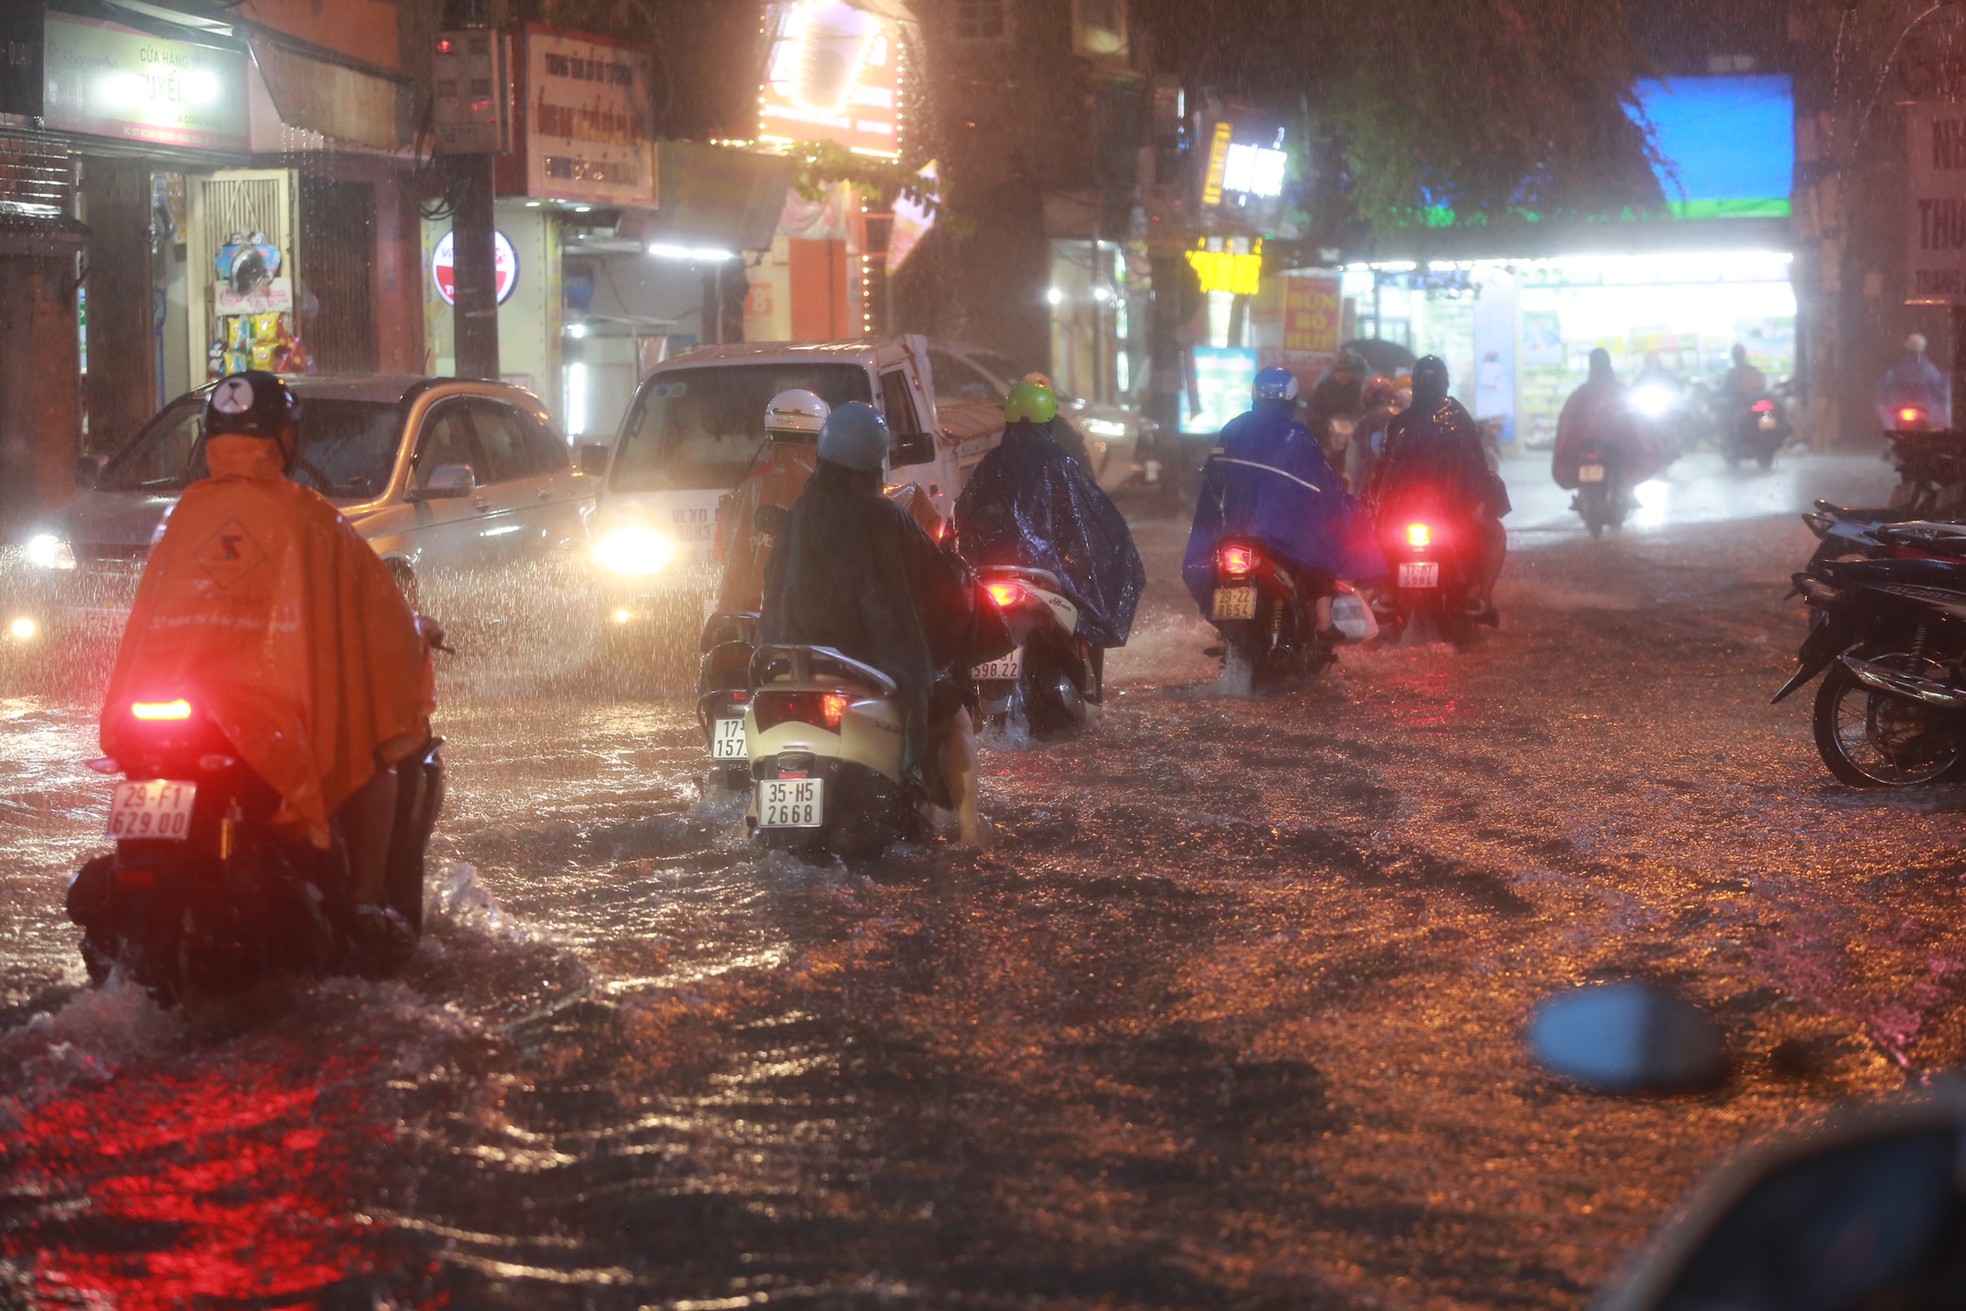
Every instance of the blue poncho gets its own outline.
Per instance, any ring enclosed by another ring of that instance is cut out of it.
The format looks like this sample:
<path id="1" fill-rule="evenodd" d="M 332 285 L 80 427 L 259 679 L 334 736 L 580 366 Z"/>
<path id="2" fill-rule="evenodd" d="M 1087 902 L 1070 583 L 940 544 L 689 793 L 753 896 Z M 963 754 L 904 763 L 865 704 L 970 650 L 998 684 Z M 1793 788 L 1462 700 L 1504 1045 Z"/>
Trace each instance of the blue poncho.
<path id="1" fill-rule="evenodd" d="M 1231 536 L 1251 538 L 1298 567 L 1323 572 L 1341 579 L 1364 579 L 1384 575 L 1387 566 L 1373 536 L 1370 523 L 1331 466 L 1310 431 L 1295 419 L 1291 402 L 1259 402 L 1256 408 L 1227 424 L 1204 469 L 1201 493 L 1183 566 L 1183 579 L 1206 616 L 1214 584 L 1214 556 L 1221 539 Z"/>

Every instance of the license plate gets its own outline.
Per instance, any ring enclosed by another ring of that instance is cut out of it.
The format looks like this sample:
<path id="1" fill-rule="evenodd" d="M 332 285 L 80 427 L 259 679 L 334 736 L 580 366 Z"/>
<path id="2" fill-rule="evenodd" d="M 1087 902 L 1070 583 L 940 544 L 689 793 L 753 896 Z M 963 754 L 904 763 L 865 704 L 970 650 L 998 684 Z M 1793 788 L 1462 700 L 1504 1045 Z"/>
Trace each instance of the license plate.
<path id="1" fill-rule="evenodd" d="M 1256 589 L 1248 587 L 1219 588 L 1214 591 L 1212 601 L 1212 617 L 1217 620 L 1254 619 L 1256 610 Z"/>
<path id="2" fill-rule="evenodd" d="M 1415 562 L 1399 564 L 1397 584 L 1401 589 L 1422 589 L 1437 588 L 1439 584 L 1439 564 L 1435 562 Z"/>
<path id="3" fill-rule="evenodd" d="M 758 804 L 759 826 L 763 828 L 819 828 L 824 824 L 823 800 L 825 782 L 820 779 L 786 780 L 768 780 L 759 781 Z"/>
<path id="4" fill-rule="evenodd" d="M 1579 482 L 1584 483 L 1600 483 L 1605 481 L 1606 473 L 1604 465 L 1582 465 L 1579 470 Z"/>
<path id="5" fill-rule="evenodd" d="M 711 744 L 713 760 L 734 760 L 747 758 L 747 751 L 743 720 L 735 718 L 721 718 L 715 721 Z"/>
<path id="6" fill-rule="evenodd" d="M 1022 675 L 1024 653 L 1021 647 L 1002 657 L 976 665 L 972 668 L 972 679 L 978 682 L 1017 681 Z"/>
<path id="7" fill-rule="evenodd" d="M 113 839 L 184 840 L 189 836 L 196 786 L 192 783 L 167 780 L 121 782 L 115 788 L 106 833 Z"/>

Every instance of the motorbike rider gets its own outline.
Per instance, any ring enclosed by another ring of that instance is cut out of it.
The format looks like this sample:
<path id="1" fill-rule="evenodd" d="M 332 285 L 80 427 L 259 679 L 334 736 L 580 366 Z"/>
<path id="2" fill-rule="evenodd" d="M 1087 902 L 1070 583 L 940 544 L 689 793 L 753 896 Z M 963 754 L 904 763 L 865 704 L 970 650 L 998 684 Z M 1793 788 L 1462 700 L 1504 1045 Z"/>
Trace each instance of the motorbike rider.
<path id="1" fill-rule="evenodd" d="M 1202 471 L 1202 487 L 1183 564 L 1183 578 L 1204 616 L 1209 615 L 1217 547 L 1224 537 L 1251 537 L 1279 557 L 1298 579 L 1300 593 L 1313 598 L 1318 642 L 1333 646 L 1343 639 L 1331 620 L 1337 580 L 1368 580 L 1385 575 L 1386 566 L 1366 519 L 1306 426 L 1296 419 L 1298 381 L 1287 369 L 1273 367 L 1260 370 L 1254 381 L 1252 408 L 1225 426 Z"/>
<path id="2" fill-rule="evenodd" d="M 117 657 L 101 719 L 102 750 L 123 756 L 132 701 L 183 696 L 208 716 L 242 760 L 280 796 L 274 829 L 328 851 L 337 831 L 345 844 L 355 916 L 348 931 L 362 946 L 385 951 L 408 946 L 409 926 L 385 903 L 385 879 L 398 799 L 396 766 L 428 745 L 435 681 L 424 630 L 382 559 L 327 500 L 287 477 L 298 456 L 300 403 L 285 383 L 270 373 L 249 370 L 220 379 L 204 406 L 204 455 L 209 475 L 184 489 L 147 561 Z"/>
<path id="3" fill-rule="evenodd" d="M 1579 467 L 1585 454 L 1596 453 L 1615 467 L 1625 492 L 1654 475 L 1664 463 L 1653 439 L 1639 425 L 1628 401 L 1626 390 L 1614 372 L 1608 350 L 1597 348 L 1590 353 L 1588 379 L 1569 396 L 1560 412 L 1552 461 L 1552 475 L 1558 486 L 1573 491 L 1579 486 Z"/>
<path id="4" fill-rule="evenodd" d="M 1347 461 L 1344 469 L 1348 490 L 1356 494 L 1368 485 L 1383 444 L 1385 431 L 1392 418 L 1401 409 L 1394 380 L 1384 375 L 1374 374 L 1362 383 L 1360 400 L 1362 412 L 1354 429 L 1347 453 Z"/>
<path id="5" fill-rule="evenodd" d="M 1069 418 L 1060 415 L 1050 423 L 1051 435 L 1065 452 L 1084 467 L 1091 468 L 1084 436 Z M 1056 396 L 1057 388 L 1049 376 L 1041 371 L 1026 372 L 1020 380 L 1021 384 L 1036 384 Z"/>
<path id="6" fill-rule="evenodd" d="M 1362 371 L 1358 358 L 1349 351 L 1340 353 L 1325 375 L 1314 387 L 1305 405 L 1305 422 L 1313 434 L 1323 434 L 1329 420 L 1336 416 L 1354 417 L 1361 411 Z"/>
<path id="7" fill-rule="evenodd" d="M 1913 332 L 1904 342 L 1905 354 L 1882 376 L 1875 394 L 1874 405 L 1881 427 L 1888 431 L 1915 428 L 1919 430 L 1938 430 L 1950 427 L 1950 390 L 1947 378 L 1926 356 L 1927 342 L 1923 335 Z M 1918 410 L 1920 417 L 1908 423 L 1901 412 L 1908 409 Z"/>
<path id="8" fill-rule="evenodd" d="M 1493 621 L 1493 589 L 1506 557 L 1506 531 L 1500 521 L 1512 509 L 1505 485 L 1489 464 L 1478 425 L 1459 402 L 1448 395 L 1449 377 L 1445 363 L 1437 356 L 1425 356 L 1415 364 L 1412 376 L 1412 405 L 1390 421 L 1378 464 L 1366 496 L 1381 524 L 1405 518 L 1409 507 L 1434 506 L 1458 516 L 1476 544 L 1470 567 L 1478 616 Z"/>
<path id="9" fill-rule="evenodd" d="M 769 445 L 765 456 L 720 506 L 717 521 L 716 554 L 723 564 L 716 608 L 722 613 L 754 612 L 760 604 L 765 566 L 770 554 L 770 539 L 757 530 L 757 512 L 768 507 L 787 508 L 795 501 L 816 466 L 816 441 L 831 408 L 820 396 L 806 389 L 787 389 L 774 396 L 765 410 L 764 427 Z"/>
<path id="10" fill-rule="evenodd" d="M 968 672 L 974 661 L 1002 655 L 1011 645 L 999 619 L 993 633 L 975 605 L 975 586 L 960 558 L 938 546 L 906 511 L 883 494 L 882 473 L 891 438 L 886 422 L 872 406 L 856 400 L 833 409 L 819 432 L 816 468 L 778 533 L 765 578 L 759 638 L 763 643 L 826 646 L 880 670 L 894 680 L 903 717 L 903 770 L 932 794 L 938 778 L 955 806 L 963 843 L 980 846 L 975 735 Z"/>
<path id="11" fill-rule="evenodd" d="M 1723 380 L 1722 391 L 1730 407 L 1737 413 L 1768 393 L 1765 375 L 1749 361 L 1747 351 L 1743 344 L 1737 343 L 1731 348 L 1730 357 L 1732 365 Z"/>
<path id="12" fill-rule="evenodd" d="M 1006 425 L 1002 441 L 974 468 L 954 509 L 954 523 L 959 552 L 973 567 L 1012 566 L 1046 570 L 1059 578 L 1067 596 L 1079 607 L 1079 633 L 1098 650 L 1125 645 L 1145 582 L 1145 572 L 1125 519 L 1083 465 L 1071 459 L 1053 435 L 1060 408 L 1050 387 L 1028 380 L 1011 389 L 1004 408 Z"/>

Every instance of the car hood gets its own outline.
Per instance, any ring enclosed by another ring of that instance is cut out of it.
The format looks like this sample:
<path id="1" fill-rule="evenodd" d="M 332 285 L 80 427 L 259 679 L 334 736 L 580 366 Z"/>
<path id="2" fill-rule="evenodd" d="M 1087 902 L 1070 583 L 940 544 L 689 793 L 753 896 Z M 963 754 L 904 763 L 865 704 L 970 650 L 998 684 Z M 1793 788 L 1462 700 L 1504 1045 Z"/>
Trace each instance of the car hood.
<path id="1" fill-rule="evenodd" d="M 163 516 L 177 498 L 174 494 L 88 490 L 61 511 L 50 529 L 71 543 L 79 556 L 92 556 L 104 552 L 126 556 L 147 549 Z"/>

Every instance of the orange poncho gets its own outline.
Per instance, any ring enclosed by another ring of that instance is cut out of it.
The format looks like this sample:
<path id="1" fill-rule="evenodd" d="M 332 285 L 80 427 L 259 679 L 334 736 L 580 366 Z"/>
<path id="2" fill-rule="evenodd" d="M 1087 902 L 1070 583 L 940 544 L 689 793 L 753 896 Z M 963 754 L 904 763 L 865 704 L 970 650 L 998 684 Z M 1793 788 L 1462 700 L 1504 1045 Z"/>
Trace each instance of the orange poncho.
<path id="1" fill-rule="evenodd" d="M 206 443 L 211 477 L 189 486 L 171 514 L 144 571 L 111 680 L 101 722 L 101 746 L 112 758 L 124 752 L 131 702 L 185 699 L 214 722 L 240 756 L 285 802 L 275 821 L 300 831 L 319 848 L 329 845 L 328 818 L 379 766 L 401 759 L 426 740 L 435 681 L 427 647 L 385 564 L 326 500 L 284 477 L 271 443 L 248 437 L 218 436 Z"/>
<path id="2" fill-rule="evenodd" d="M 754 530 L 755 517 L 760 508 L 771 507 L 788 510 L 800 498 L 818 463 L 816 443 L 773 442 L 767 463 L 753 470 L 724 501 L 719 510 L 717 553 L 725 566 L 718 589 L 717 610 L 726 613 L 756 612 L 761 608 L 765 573 L 770 555 L 769 540 Z M 886 486 L 886 495 L 910 514 L 930 537 L 939 542 L 947 531 L 930 498 L 913 483 Z"/>

